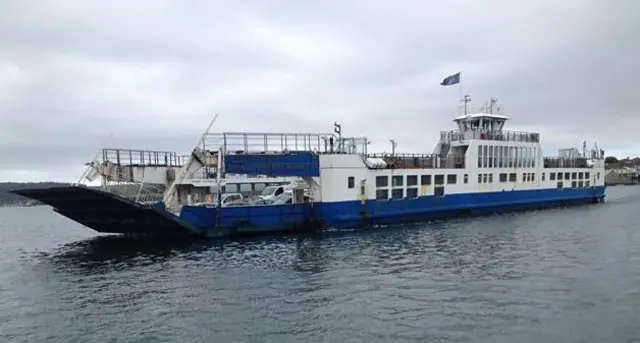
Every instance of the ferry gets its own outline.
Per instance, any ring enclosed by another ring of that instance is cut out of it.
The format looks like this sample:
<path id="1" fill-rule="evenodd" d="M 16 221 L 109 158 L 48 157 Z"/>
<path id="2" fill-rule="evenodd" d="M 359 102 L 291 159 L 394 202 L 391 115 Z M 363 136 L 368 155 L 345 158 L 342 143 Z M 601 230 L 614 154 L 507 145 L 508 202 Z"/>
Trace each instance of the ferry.
<path id="1" fill-rule="evenodd" d="M 211 123 L 198 146 L 189 155 L 180 157 L 176 153 L 144 150 L 102 149 L 102 157 L 90 162 L 83 179 L 102 178 L 102 187 L 89 187 L 80 183 L 65 187 L 13 191 L 18 194 L 49 204 L 59 213 L 98 232 L 165 236 L 188 235 L 219 237 L 269 232 L 335 230 L 352 229 L 453 218 L 603 202 L 605 198 L 604 167 L 604 151 L 595 146 L 590 150 L 584 142 L 581 149 L 561 149 L 556 157 L 544 157 L 539 133 L 504 130 L 509 117 L 494 110 L 495 99 L 486 110 L 467 114 L 465 97 L 465 112 L 453 119 L 456 129 L 441 132 L 433 154 L 369 153 L 370 141 L 365 137 L 344 137 L 341 124 L 335 123 L 333 133 L 252 133 L 242 132 L 210 133 Z M 256 183 L 268 187 L 268 203 L 263 196 L 236 206 L 224 206 L 222 200 L 230 187 L 238 183 L 249 184 L 254 192 Z M 126 194 L 113 191 L 123 184 L 133 188 Z M 148 190 L 149 184 L 162 186 L 160 190 Z M 218 206 L 200 206 L 203 199 Z M 146 192 L 155 195 L 158 199 L 143 198 Z"/>

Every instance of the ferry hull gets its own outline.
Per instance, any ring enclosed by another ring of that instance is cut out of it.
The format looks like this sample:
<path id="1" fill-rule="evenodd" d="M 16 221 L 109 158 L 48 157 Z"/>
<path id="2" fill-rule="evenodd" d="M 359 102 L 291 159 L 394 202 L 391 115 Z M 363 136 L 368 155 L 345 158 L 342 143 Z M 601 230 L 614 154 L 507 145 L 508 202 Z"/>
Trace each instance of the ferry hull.
<path id="1" fill-rule="evenodd" d="M 605 197 L 605 186 L 587 188 L 492 192 L 448 195 L 443 197 L 428 196 L 419 198 L 382 201 L 367 200 L 364 205 L 359 201 L 289 205 L 235 207 L 229 207 L 220 209 L 186 206 L 179 218 L 191 223 L 211 237 L 219 237 L 278 232 L 306 232 L 322 230 L 339 230 L 354 229 L 385 225 L 421 222 L 472 216 L 478 216 L 565 206 L 581 205 L 602 202 Z"/>
<path id="2" fill-rule="evenodd" d="M 580 205 L 603 202 L 605 198 L 605 186 L 582 188 L 508 191 L 481 193 L 455 194 L 442 197 L 430 196 L 408 199 L 403 199 L 383 201 L 366 201 L 364 205 L 359 201 L 351 201 L 319 204 L 317 211 L 323 226 L 335 229 L 350 229 L 356 227 L 397 224 L 456 218 L 460 217 L 488 215 L 520 211 L 544 209 L 554 207 Z"/>
<path id="3" fill-rule="evenodd" d="M 41 201 L 53 206 L 56 212 L 99 232 L 159 236 L 184 236 L 195 235 L 219 238 L 280 232 L 312 232 L 325 229 L 344 230 L 386 225 L 417 222 L 557 207 L 603 202 L 605 197 L 605 186 L 596 187 L 492 192 L 486 193 L 452 194 L 441 197 L 427 196 L 417 198 L 382 201 L 368 200 L 364 204 L 360 201 L 350 201 L 326 203 L 213 208 L 184 206 L 179 218 L 155 206 L 141 205 L 107 193 L 82 187 L 71 187 L 16 191 L 15 193 Z"/>

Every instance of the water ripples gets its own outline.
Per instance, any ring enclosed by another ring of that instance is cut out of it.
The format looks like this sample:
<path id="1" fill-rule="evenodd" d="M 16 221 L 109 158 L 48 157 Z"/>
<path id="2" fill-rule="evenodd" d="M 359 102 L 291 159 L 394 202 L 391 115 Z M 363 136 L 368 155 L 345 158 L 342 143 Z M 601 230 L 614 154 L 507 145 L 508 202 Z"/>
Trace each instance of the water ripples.
<path id="1" fill-rule="evenodd" d="M 20 209 L 0 209 L 3 241 L 0 245 L 0 340 L 10 342 L 358 342 L 572 342 L 593 341 L 632 342 L 640 333 L 635 324 L 640 322 L 640 234 L 633 214 L 640 202 L 636 189 L 620 188 L 605 205 L 517 214 L 366 231 L 317 235 L 255 238 L 235 241 L 164 241 L 93 236 L 44 208 Z M 26 212 L 33 220 L 24 220 Z"/>

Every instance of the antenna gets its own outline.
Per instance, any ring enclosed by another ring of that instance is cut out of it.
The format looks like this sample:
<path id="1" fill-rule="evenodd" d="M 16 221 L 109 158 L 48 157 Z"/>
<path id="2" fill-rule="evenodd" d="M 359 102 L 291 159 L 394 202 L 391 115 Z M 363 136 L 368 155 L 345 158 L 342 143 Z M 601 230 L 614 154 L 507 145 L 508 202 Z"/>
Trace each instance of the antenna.
<path id="1" fill-rule="evenodd" d="M 494 105 L 497 103 L 497 99 L 496 99 L 492 97 L 490 99 L 489 113 L 492 114 L 493 114 Z M 499 111 L 499 107 L 498 106 L 497 111 Z"/>
<path id="2" fill-rule="evenodd" d="M 471 100 L 471 99 L 469 95 L 465 95 L 463 98 L 464 106 L 464 115 L 467 115 L 467 105 Z"/>

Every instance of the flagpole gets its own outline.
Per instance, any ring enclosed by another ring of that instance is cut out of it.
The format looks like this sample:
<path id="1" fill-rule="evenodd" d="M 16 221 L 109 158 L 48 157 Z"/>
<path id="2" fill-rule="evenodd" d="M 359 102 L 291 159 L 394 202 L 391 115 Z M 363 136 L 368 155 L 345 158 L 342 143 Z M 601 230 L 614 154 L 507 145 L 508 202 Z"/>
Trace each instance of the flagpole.
<path id="1" fill-rule="evenodd" d="M 459 87 L 459 101 L 462 101 L 463 96 L 462 79 L 462 72 L 460 72 L 459 83 L 458 81 Z M 461 104 L 458 110 L 460 112 L 457 114 L 461 115 L 463 111 L 462 108 L 463 105 Z"/>

